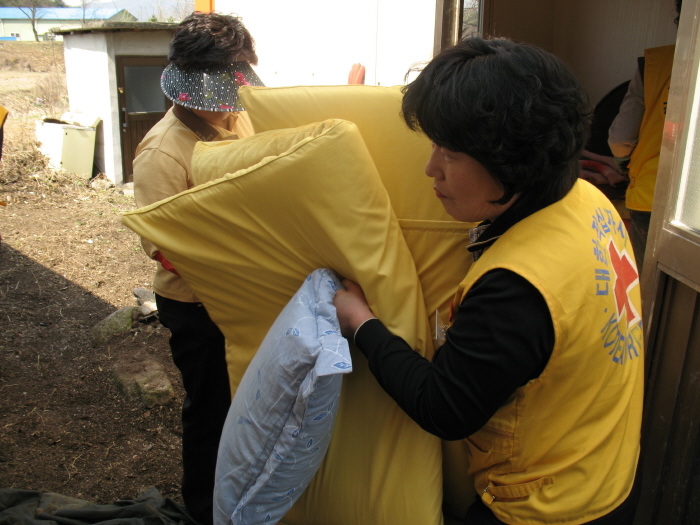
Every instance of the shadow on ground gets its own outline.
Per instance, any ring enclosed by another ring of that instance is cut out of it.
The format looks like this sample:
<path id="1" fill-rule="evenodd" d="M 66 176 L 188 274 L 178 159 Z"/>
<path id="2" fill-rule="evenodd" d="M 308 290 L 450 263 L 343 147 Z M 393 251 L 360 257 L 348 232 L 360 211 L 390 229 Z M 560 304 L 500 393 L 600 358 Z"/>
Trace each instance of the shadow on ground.
<path id="1" fill-rule="evenodd" d="M 153 486 L 164 496 L 179 501 L 181 428 L 180 421 L 181 386 L 179 375 L 170 358 L 165 328 L 149 325 L 141 326 L 98 347 L 91 346 L 90 328 L 118 308 L 24 255 L 4 242 L 0 246 L 0 406 L 0 488 L 48 491 L 99 503 L 135 498 L 142 488 Z M 121 397 L 112 378 L 112 370 L 117 362 L 145 357 L 161 362 L 179 396 L 167 404 L 149 409 Z"/>

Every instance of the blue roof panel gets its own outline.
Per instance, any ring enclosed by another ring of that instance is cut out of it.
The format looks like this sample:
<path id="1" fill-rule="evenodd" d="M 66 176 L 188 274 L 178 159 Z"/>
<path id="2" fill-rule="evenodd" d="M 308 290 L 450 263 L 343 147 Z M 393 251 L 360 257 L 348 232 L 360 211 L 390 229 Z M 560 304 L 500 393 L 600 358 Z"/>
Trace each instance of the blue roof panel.
<path id="1" fill-rule="evenodd" d="M 79 7 L 53 8 L 37 8 L 36 18 L 44 20 L 72 20 L 81 21 L 83 18 L 91 20 L 106 20 L 118 13 L 122 9 L 104 8 L 92 9 L 88 6 L 83 15 L 83 9 Z M 29 8 L 7 7 L 0 7 L 0 19 L 10 20 L 17 19 L 28 19 L 31 15 Z"/>

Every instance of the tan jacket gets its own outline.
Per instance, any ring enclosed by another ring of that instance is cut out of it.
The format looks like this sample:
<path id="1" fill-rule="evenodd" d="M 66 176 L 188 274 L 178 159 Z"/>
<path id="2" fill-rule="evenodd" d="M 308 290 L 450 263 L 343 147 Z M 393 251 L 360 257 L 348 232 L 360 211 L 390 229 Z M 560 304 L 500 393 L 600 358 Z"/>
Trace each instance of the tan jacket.
<path id="1" fill-rule="evenodd" d="M 134 193 L 137 207 L 143 207 L 177 194 L 194 186 L 191 170 L 191 159 L 195 144 L 199 141 L 197 135 L 174 116 L 171 108 L 163 117 L 147 134 L 137 148 L 133 166 Z M 184 302 L 198 302 L 198 298 L 182 278 L 164 268 L 158 262 L 152 290 L 163 297 Z M 230 132 L 217 127 L 220 134 L 217 140 L 243 138 L 253 135 L 253 127 L 246 112 L 231 112 Z M 158 248 L 147 240 L 142 239 L 143 251 L 152 259 Z"/>

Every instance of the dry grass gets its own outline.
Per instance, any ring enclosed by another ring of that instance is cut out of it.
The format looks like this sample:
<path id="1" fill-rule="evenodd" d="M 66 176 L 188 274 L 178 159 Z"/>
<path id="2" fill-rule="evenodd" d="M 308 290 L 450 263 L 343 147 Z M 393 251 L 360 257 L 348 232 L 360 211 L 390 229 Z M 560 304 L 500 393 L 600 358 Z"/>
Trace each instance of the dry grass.
<path id="1" fill-rule="evenodd" d="M 64 70 L 63 42 L 58 41 L 52 42 L 37 42 L 5 41 L 0 44 L 0 70 L 39 72 L 49 72 L 54 66 Z"/>
<path id="2" fill-rule="evenodd" d="M 5 191 L 11 190 L 9 185 L 16 184 L 28 180 L 36 174 L 46 170 L 48 164 L 46 159 L 39 150 L 39 144 L 30 132 L 25 128 L 7 137 L 3 146 L 3 158 L 0 167 L 0 188 Z"/>
<path id="3" fill-rule="evenodd" d="M 35 105 L 44 109 L 44 112 L 47 116 L 57 118 L 68 110 L 68 103 L 65 72 L 57 66 L 51 69 L 42 76 L 36 84 L 33 92 Z"/>
<path id="4" fill-rule="evenodd" d="M 19 189 L 25 190 L 29 187 L 36 187 L 37 192 L 64 190 L 85 183 L 70 175 L 49 169 L 47 160 L 41 152 L 35 136 L 36 122 L 48 117 L 59 118 L 67 111 L 68 105 L 62 42 L 35 43 L 25 42 L 5 42 L 0 47 L 0 68 L 8 82 L 0 83 L 0 96 L 2 103 L 9 111 L 4 130 L 4 140 L 2 160 L 0 164 L 0 192 L 10 194 Z M 11 200 L 11 198 L 0 198 L 0 200 Z"/>

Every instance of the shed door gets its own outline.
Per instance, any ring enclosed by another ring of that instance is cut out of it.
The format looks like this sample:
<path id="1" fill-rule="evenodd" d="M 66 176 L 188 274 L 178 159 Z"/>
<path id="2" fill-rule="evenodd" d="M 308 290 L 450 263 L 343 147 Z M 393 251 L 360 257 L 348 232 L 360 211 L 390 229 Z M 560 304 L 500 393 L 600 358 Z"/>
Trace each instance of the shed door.
<path id="1" fill-rule="evenodd" d="M 642 447 L 643 461 L 643 494 L 637 515 L 636 525 L 696 524 L 700 515 L 700 120 L 700 82 L 698 66 L 700 62 L 700 42 L 698 35 L 700 0 L 686 0 L 683 4 L 678 34 L 650 231 L 642 276 L 642 289 L 646 327 L 648 377 Z"/>
<path id="2" fill-rule="evenodd" d="M 152 126 L 162 118 L 167 110 L 173 104 L 163 93 L 160 87 L 160 80 L 163 70 L 169 64 L 166 56 L 117 56 L 117 79 L 120 114 L 121 144 L 124 180 L 130 183 L 133 179 L 133 169 L 132 164 L 137 146 Z"/>

